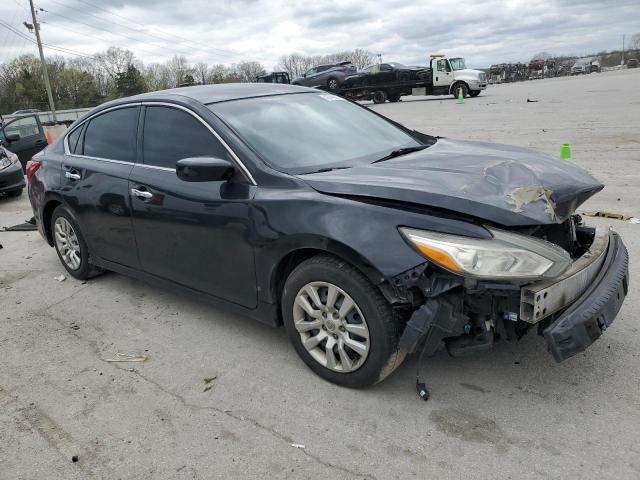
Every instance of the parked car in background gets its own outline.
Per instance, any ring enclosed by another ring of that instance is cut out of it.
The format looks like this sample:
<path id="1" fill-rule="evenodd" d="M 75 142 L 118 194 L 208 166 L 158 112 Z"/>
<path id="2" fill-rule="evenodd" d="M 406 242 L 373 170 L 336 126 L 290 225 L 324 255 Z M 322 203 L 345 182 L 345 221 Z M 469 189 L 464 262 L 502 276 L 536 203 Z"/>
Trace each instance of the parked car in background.
<path id="1" fill-rule="evenodd" d="M 571 69 L 571 75 L 579 75 L 589 73 L 585 64 L 575 64 Z"/>
<path id="2" fill-rule="evenodd" d="M 0 145 L 0 194 L 4 194 L 10 196 L 20 196 L 25 186 L 24 174 L 17 155 L 11 152 L 4 147 Z"/>
<path id="3" fill-rule="evenodd" d="M 627 68 L 638 68 L 639 63 L 638 59 L 632 58 L 628 60 L 627 61 Z"/>
<path id="4" fill-rule="evenodd" d="M 342 84 L 347 76 L 357 72 L 355 67 L 350 61 L 345 61 L 334 64 L 319 65 L 310 69 L 301 76 L 292 81 L 292 85 L 297 85 L 311 87 L 325 87 L 331 90 L 337 90 Z"/>
<path id="5" fill-rule="evenodd" d="M 23 169 L 26 169 L 26 163 L 37 153 L 43 149 L 48 145 L 47 139 L 41 121 L 37 115 L 29 114 L 8 121 L 0 127 L 0 141 L 9 149 L 18 156 Z"/>
<path id="6" fill-rule="evenodd" d="M 573 212 L 604 186 L 578 165 L 526 148 L 440 138 L 408 129 L 363 106 L 327 92 L 295 86 L 255 83 L 199 86 L 149 93 L 105 103 L 88 114 L 28 164 L 29 196 L 40 233 L 55 250 L 68 274 L 82 280 L 106 269 L 197 296 L 275 326 L 283 323 L 298 355 L 318 376 L 343 386 L 362 387 L 379 382 L 401 364 L 406 354 L 419 351 L 431 356 L 444 347 L 454 356 L 489 349 L 499 338 L 514 342 L 528 331 L 541 332 L 556 362 L 586 350 L 612 323 L 628 292 L 628 254 L 618 233 L 587 227 Z M 241 339 L 243 346 L 260 341 Z"/>

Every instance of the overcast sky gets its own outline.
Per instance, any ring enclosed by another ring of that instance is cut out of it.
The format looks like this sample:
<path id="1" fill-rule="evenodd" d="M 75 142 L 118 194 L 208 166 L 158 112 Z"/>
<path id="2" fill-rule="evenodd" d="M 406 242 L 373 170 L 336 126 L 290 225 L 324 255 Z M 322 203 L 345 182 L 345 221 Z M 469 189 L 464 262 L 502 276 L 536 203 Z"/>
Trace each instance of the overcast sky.
<path id="1" fill-rule="evenodd" d="M 318 0 L 295 1 L 261 0 L 38 0 L 35 5 L 47 11 L 40 13 L 43 42 L 86 54 L 103 50 L 112 45 L 130 49 L 145 63 L 165 61 L 175 54 L 185 54 L 190 62 L 231 63 L 246 60 L 258 60 L 268 69 L 275 67 L 280 56 L 287 53 L 322 54 L 359 48 L 382 54 L 384 60 L 416 65 L 425 64 L 429 54 L 438 52 L 466 57 L 469 66 L 486 67 L 492 63 L 528 60 L 535 54 L 545 50 L 554 54 L 582 54 L 621 48 L 622 34 L 640 33 L 640 0 L 507 0 L 422 1 L 384 0 L 361 2 Z M 27 0 L 1 0 L 0 19 L 26 34 L 22 21 L 31 21 Z M 0 24 L 0 62 L 18 54 L 37 52 L 34 44 L 9 32 Z"/>

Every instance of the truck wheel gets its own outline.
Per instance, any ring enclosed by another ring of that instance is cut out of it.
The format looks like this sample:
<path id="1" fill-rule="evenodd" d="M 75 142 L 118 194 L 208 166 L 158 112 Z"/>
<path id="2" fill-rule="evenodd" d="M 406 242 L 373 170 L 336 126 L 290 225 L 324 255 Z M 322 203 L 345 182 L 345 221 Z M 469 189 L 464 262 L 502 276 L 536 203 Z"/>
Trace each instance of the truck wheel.
<path id="1" fill-rule="evenodd" d="M 455 85 L 454 86 L 452 90 L 453 97 L 457 99 L 459 91 L 461 88 L 462 90 L 463 97 L 467 97 L 469 93 L 469 91 L 467 85 L 463 83 L 459 83 Z"/>
<path id="2" fill-rule="evenodd" d="M 401 95 L 396 93 L 392 94 L 391 93 L 388 97 L 388 101 L 391 102 L 396 102 L 400 101 L 400 99 Z"/>
<path id="3" fill-rule="evenodd" d="M 480 95 L 481 91 L 480 90 L 474 91 L 476 90 L 471 90 L 470 89 L 469 94 L 472 97 L 476 97 Z"/>
<path id="4" fill-rule="evenodd" d="M 286 280 L 281 303 L 283 322 L 289 337 L 298 354 L 311 370 L 324 379 L 342 386 L 351 387 L 366 387 L 381 381 L 401 364 L 405 356 L 397 348 L 399 338 L 404 326 L 403 320 L 381 293 L 360 271 L 344 261 L 330 255 L 318 255 L 307 260 L 296 267 Z"/>
<path id="5" fill-rule="evenodd" d="M 339 83 L 337 79 L 335 78 L 330 78 L 329 80 L 328 78 L 327 86 L 329 90 L 334 91 L 338 89 L 339 85 Z"/>
<path id="6" fill-rule="evenodd" d="M 380 90 L 373 92 L 373 102 L 376 104 L 380 104 L 384 103 L 387 99 L 387 95 L 385 91 L 381 90 Z"/>

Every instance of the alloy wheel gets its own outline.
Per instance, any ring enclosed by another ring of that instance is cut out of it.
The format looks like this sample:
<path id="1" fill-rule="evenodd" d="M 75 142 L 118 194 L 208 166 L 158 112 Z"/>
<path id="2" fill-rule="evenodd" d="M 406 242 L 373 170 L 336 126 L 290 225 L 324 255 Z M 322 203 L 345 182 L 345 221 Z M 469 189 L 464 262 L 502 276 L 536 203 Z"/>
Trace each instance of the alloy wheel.
<path id="1" fill-rule="evenodd" d="M 353 372 L 362 366 L 368 355 L 370 347 L 369 330 L 364 316 L 354 300 L 344 291 L 335 285 L 327 282 L 312 282 L 302 287 L 296 296 L 293 308 L 294 325 L 300 336 L 302 344 L 314 360 L 332 371 L 343 373 Z"/>
<path id="2" fill-rule="evenodd" d="M 56 247 L 65 265 L 72 270 L 76 270 L 80 268 L 81 262 L 81 250 L 77 235 L 73 227 L 67 219 L 63 217 L 59 217 L 55 220 L 54 227 L 54 235 Z"/>

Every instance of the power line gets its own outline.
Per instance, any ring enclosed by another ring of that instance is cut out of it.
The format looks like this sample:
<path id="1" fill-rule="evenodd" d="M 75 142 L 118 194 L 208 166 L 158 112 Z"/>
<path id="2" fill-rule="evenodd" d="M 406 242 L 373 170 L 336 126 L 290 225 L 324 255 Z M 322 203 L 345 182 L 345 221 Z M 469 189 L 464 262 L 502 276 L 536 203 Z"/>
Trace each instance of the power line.
<path id="1" fill-rule="evenodd" d="M 170 37 L 169 39 L 163 38 L 148 32 L 143 32 L 144 34 L 158 38 L 164 41 L 171 40 L 178 38 L 186 42 L 190 45 L 194 43 L 199 44 L 210 50 L 215 50 L 219 52 L 223 55 L 230 53 L 236 58 L 238 58 L 237 53 L 230 50 L 227 50 L 214 47 L 199 41 L 180 36 L 170 32 L 166 32 L 156 27 L 156 30 Z M 145 28 L 145 26 L 140 23 L 118 14 L 110 11 L 109 10 L 94 4 L 85 0 L 76 0 L 85 4 L 107 13 L 107 14 L 121 18 L 141 28 Z M 57 4 L 57 0 L 54 0 Z"/>
<path id="2" fill-rule="evenodd" d="M 166 42 L 169 40 L 128 26 L 120 23 L 108 20 L 106 21 L 133 31 L 137 34 L 162 40 L 163 44 L 160 44 L 156 41 L 146 41 L 148 44 L 183 55 L 193 55 L 192 51 L 182 49 L 178 49 L 174 47 L 167 47 Z M 140 43 L 144 40 L 142 40 L 123 33 L 115 32 L 111 29 L 101 26 L 84 22 L 50 10 L 45 11 L 45 12 L 67 20 L 75 24 L 81 24 L 90 28 L 103 31 L 112 35 L 116 35 Z M 137 46 L 137 49 L 152 55 L 157 55 L 157 52 L 153 52 Z M 70 5 L 59 2 L 56 0 L 51 0 L 53 2 L 66 7 L 70 7 Z M 94 17 L 95 17 L 104 22 L 105 19 L 87 12 L 84 12 Z M 228 54 L 219 53 L 219 55 L 230 57 Z M 205 45 L 209 50 L 211 47 Z"/>
<path id="3" fill-rule="evenodd" d="M 63 47 L 58 46 L 49 44 L 43 42 L 42 45 L 47 48 L 53 50 L 78 56 L 90 58 L 94 58 L 94 56 Z M 0 19 L 0 25 L 4 27 L 16 35 L 32 43 L 37 45 L 36 41 L 13 27 Z"/>

